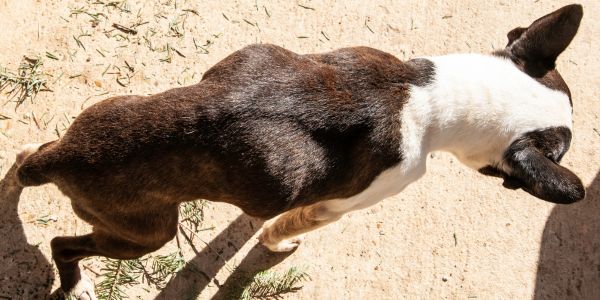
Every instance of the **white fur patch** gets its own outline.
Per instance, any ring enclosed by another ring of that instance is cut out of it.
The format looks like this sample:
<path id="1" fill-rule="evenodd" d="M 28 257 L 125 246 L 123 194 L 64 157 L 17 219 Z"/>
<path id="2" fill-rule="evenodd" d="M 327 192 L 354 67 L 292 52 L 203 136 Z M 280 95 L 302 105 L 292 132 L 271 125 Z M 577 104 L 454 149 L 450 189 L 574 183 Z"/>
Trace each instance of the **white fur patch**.
<path id="1" fill-rule="evenodd" d="M 567 94 L 544 86 L 521 71 L 509 60 L 501 57 L 473 54 L 456 54 L 429 58 L 435 65 L 435 77 L 433 83 L 425 87 L 413 87 L 411 96 L 402 113 L 403 133 L 411 137 L 402 145 L 408 151 L 418 151 L 412 143 L 421 143 L 422 151 L 444 150 L 453 153 L 464 163 L 473 168 L 480 168 L 488 164 L 500 163 L 503 153 L 512 142 L 526 132 L 557 126 L 572 127 L 572 111 Z"/>
<path id="2" fill-rule="evenodd" d="M 435 74 L 433 83 L 424 87 L 412 86 L 411 94 L 401 113 L 401 125 L 403 161 L 399 165 L 385 171 L 376 178 L 366 190 L 350 198 L 330 200 L 324 203 L 331 211 L 342 213 L 367 207 L 383 199 L 399 193 L 409 184 L 424 175 L 427 154 L 432 151 L 442 150 L 451 152 L 464 163 L 473 168 L 478 169 L 487 165 L 500 164 L 505 151 L 513 141 L 525 133 L 533 130 L 556 126 L 572 127 L 571 108 L 567 94 L 547 88 L 516 68 L 511 61 L 499 57 L 474 54 L 458 54 L 429 58 L 435 65 Z"/>
<path id="3" fill-rule="evenodd" d="M 81 272 L 81 277 L 79 282 L 69 291 L 64 293 L 65 299 L 82 300 L 97 300 L 94 290 L 94 284 L 88 276 Z"/>
<path id="4" fill-rule="evenodd" d="M 349 198 L 341 199 L 336 199 L 323 202 L 328 211 L 334 215 L 342 214 L 354 210 L 362 209 L 370 206 L 384 199 L 400 193 L 406 186 L 420 178 L 425 172 L 425 166 L 424 161 L 415 167 L 407 168 L 400 164 L 383 172 L 371 183 L 369 187 L 360 193 Z"/>
<path id="5" fill-rule="evenodd" d="M 26 158 L 37 151 L 42 144 L 26 144 L 21 147 L 21 151 L 18 155 L 17 153 L 16 163 L 18 166 L 22 165 Z"/>

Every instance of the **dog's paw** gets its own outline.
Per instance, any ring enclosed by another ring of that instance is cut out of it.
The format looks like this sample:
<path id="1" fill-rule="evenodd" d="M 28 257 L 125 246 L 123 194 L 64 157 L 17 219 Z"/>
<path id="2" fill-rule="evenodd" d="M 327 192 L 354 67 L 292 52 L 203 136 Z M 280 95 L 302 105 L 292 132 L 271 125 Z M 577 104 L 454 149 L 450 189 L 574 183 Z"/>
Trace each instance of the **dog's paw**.
<path id="1" fill-rule="evenodd" d="M 91 279 L 88 278 L 85 274 L 81 273 L 81 278 L 79 282 L 69 291 L 64 293 L 64 298 L 67 300 L 97 300 L 94 290 L 94 285 Z"/>
<path id="2" fill-rule="evenodd" d="M 273 241 L 265 237 L 262 233 L 259 237 L 259 241 L 272 252 L 288 252 L 293 250 L 297 248 L 304 239 L 304 235 L 297 236 L 292 238 L 280 240 L 281 241 Z"/>
<path id="3" fill-rule="evenodd" d="M 265 222 L 262 227 L 262 230 L 258 238 L 259 242 L 273 252 L 288 252 L 293 250 L 297 248 L 304 238 L 304 234 L 289 238 L 283 239 L 273 232 L 278 232 L 272 227 L 274 227 L 279 216 Z"/>

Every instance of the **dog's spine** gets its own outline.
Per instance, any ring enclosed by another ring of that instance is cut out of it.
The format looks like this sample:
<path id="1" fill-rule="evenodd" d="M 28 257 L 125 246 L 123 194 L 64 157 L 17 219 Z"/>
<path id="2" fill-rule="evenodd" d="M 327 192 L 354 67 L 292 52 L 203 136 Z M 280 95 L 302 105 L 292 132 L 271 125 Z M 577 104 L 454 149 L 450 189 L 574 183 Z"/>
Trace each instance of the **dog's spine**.
<path id="1" fill-rule="evenodd" d="M 20 186 L 38 186 L 50 182 L 50 179 L 44 175 L 46 167 L 48 164 L 48 152 L 50 152 L 53 144 L 58 141 L 53 141 L 40 146 L 36 145 L 28 145 L 24 146 L 21 152 L 17 156 L 16 164 L 18 165 L 17 176 Z"/>

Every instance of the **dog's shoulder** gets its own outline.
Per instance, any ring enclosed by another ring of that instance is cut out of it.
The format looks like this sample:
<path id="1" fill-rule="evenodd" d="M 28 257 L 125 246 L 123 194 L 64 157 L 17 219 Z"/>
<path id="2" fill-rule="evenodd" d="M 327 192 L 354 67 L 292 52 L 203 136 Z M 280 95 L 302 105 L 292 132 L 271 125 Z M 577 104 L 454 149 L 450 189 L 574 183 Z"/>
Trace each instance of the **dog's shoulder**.
<path id="1" fill-rule="evenodd" d="M 225 80 L 234 81 L 248 79 L 256 79 L 267 72 L 272 73 L 275 71 L 288 68 L 293 66 L 298 67 L 298 62 L 300 59 L 300 55 L 275 45 L 269 44 L 253 44 L 245 47 L 232 53 L 207 70 L 203 75 L 202 80 L 213 79 L 221 81 Z M 284 72 L 277 72 L 282 74 Z"/>

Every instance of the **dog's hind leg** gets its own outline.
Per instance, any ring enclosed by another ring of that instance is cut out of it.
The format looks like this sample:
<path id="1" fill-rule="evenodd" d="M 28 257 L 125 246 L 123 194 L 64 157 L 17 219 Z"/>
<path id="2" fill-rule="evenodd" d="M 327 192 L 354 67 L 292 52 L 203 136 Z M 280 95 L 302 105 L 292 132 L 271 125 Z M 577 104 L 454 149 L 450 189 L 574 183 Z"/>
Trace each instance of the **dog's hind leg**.
<path id="1" fill-rule="evenodd" d="M 274 219 L 265 222 L 262 232 L 259 237 L 260 242 L 272 251 L 277 252 L 285 252 L 290 251 L 296 248 L 302 240 L 302 235 L 310 231 L 317 229 L 340 219 L 345 212 L 339 212 L 330 209 L 327 202 L 320 202 L 311 205 L 295 208 L 280 215 Z"/>
<path id="2" fill-rule="evenodd" d="M 84 300 L 85 299 L 96 299 L 94 292 L 92 280 L 91 282 L 80 269 L 78 264 L 79 260 L 91 256 L 103 256 L 114 259 L 135 259 L 158 249 L 175 236 L 177 228 L 176 223 L 172 224 L 168 223 L 169 227 L 155 227 L 154 232 L 150 233 L 146 232 L 142 235 L 136 237 L 134 242 L 132 239 L 124 238 L 114 233 L 114 230 L 99 230 L 96 226 L 92 233 L 81 236 L 73 237 L 56 237 L 51 242 L 52 256 L 59 272 L 61 283 L 61 288 L 67 299 L 71 298 Z"/>

